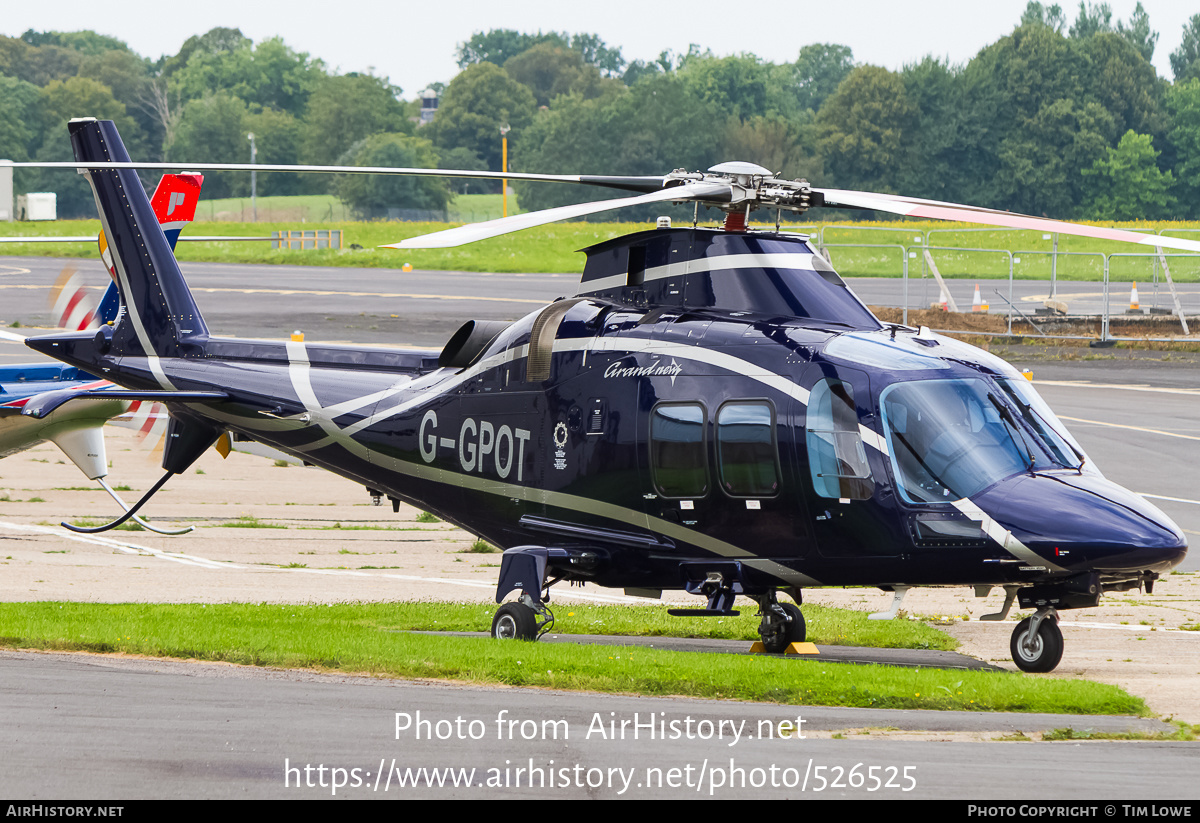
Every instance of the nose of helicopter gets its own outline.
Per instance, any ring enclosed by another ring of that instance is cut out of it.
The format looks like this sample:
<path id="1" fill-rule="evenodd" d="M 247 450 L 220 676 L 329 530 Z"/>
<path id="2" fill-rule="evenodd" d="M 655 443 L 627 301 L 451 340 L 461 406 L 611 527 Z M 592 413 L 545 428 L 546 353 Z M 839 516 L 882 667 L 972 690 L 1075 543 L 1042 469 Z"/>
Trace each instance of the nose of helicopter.
<path id="1" fill-rule="evenodd" d="M 976 498 L 977 504 L 1029 548 L 1055 565 L 1070 569 L 1086 569 L 1106 572 L 1167 571 L 1180 563 L 1186 554 L 1187 542 L 1183 533 L 1164 513 L 1140 496 L 1096 475 L 1055 474 L 1051 475 L 1021 475 L 1000 483 Z"/>

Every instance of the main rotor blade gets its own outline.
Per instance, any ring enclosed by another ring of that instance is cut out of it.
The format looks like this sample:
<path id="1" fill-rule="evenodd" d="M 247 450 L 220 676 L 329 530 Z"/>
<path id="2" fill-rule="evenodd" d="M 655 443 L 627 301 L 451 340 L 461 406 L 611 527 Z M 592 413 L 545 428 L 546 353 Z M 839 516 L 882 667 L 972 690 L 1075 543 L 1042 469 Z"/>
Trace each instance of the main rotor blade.
<path id="1" fill-rule="evenodd" d="M 728 200 L 732 188 L 728 183 L 694 182 L 633 197 L 614 199 L 560 207 L 473 224 L 411 238 L 381 247 L 404 249 L 421 249 L 453 247 L 557 221 L 599 212 L 656 202 L 698 200 Z"/>
<path id="2" fill-rule="evenodd" d="M 34 161 L 22 162 L 0 161 L 0 166 L 19 168 L 78 169 L 129 169 L 140 170 L 185 169 L 191 171 L 230 171 L 382 174 L 502 180 L 520 180 L 570 183 L 605 187 L 638 192 L 660 191 L 667 179 L 661 176 L 562 175 L 446 169 L 320 165 L 164 162 L 114 162 Z"/>
<path id="3" fill-rule="evenodd" d="M 1075 223 L 959 204 L 893 195 L 841 190 L 813 189 L 823 195 L 827 206 L 842 206 L 878 210 L 912 217 L 978 223 L 1017 229 L 1025 229 L 1059 233 L 1105 240 L 1135 243 L 1143 246 L 1169 248 L 1200 253 L 1200 241 Z"/>
<path id="4" fill-rule="evenodd" d="M 555 175 L 526 173 L 395 167 L 359 166 L 219 163 L 155 162 L 57 162 L 5 162 L 0 165 L 18 168 L 81 169 L 115 170 L 122 169 L 147 170 L 175 169 L 193 171 L 313 172 L 320 173 L 376 174 L 504 180 L 522 180 L 616 186 L 621 178 L 599 178 L 585 181 L 581 175 Z M 629 178 L 630 183 L 623 187 L 631 187 L 644 178 Z M 656 178 L 661 186 L 661 178 Z"/>

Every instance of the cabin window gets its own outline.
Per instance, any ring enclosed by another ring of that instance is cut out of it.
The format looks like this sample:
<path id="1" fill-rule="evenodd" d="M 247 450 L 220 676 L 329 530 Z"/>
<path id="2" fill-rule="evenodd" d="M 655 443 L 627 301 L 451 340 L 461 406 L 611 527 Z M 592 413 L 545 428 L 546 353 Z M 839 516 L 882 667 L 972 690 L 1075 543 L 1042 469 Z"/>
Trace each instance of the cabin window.
<path id="1" fill-rule="evenodd" d="M 858 417 L 851 386 L 843 381 L 827 378 L 815 384 L 810 394 L 807 416 L 807 431 L 806 436 L 812 480 L 816 493 L 822 497 L 842 499 L 868 499 L 872 495 L 873 485 L 863 443 L 859 431 Z"/>
<path id="2" fill-rule="evenodd" d="M 706 416 L 704 407 L 699 404 L 660 404 L 653 409 L 651 420 L 651 461 L 654 486 L 663 497 L 678 498 L 703 497 L 708 487 L 708 471 L 706 454 L 705 427 Z"/>
<path id="3" fill-rule="evenodd" d="M 780 486 L 773 406 L 767 401 L 736 401 L 723 404 L 717 414 L 717 455 L 721 485 L 729 495 L 739 497 L 770 497 L 777 494 Z"/>

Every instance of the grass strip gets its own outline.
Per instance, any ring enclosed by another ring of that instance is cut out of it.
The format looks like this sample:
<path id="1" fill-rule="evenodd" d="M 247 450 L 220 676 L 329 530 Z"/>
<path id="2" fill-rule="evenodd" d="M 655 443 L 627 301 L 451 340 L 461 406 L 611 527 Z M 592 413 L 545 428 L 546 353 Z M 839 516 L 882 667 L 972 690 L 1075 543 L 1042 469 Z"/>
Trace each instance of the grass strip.
<path id="1" fill-rule="evenodd" d="M 449 228 L 456 223 L 374 222 L 267 222 L 252 223 L 196 221 L 186 231 L 193 236 L 267 236 L 273 231 L 303 229 L 341 229 L 345 236 L 344 250 L 272 250 L 266 242 L 180 242 L 176 255 L 183 262 L 202 262 L 400 268 L 407 263 L 417 269 L 506 273 L 580 273 L 585 258 L 577 250 L 611 238 L 652 228 L 645 223 L 555 223 L 451 249 L 411 250 L 379 249 L 380 245 Z M 836 269 L 845 277 L 901 277 L 905 253 L 899 248 L 853 248 L 854 244 L 921 248 L 926 237 L 941 275 L 950 278 L 1008 278 L 1010 252 L 1014 252 L 1013 272 L 1015 279 L 1050 279 L 1053 240 L 1036 231 L 979 230 L 977 226 L 929 221 L 887 223 L 825 224 L 824 238 Z M 1117 242 L 1060 235 L 1054 276 L 1063 281 L 1101 281 L 1104 275 L 1103 253 L 1120 254 L 1111 260 L 1109 280 L 1149 282 L 1156 274 L 1152 248 Z M 44 223 L 0 223 L 0 236 L 95 235 L 99 230 L 99 220 Z M 97 251 L 93 244 L 1 243 L 0 255 L 95 258 Z M 1121 228 L 1164 229 L 1178 237 L 1200 238 L 1200 222 L 1125 223 Z M 1177 282 L 1193 281 L 1200 273 L 1200 257 L 1171 259 L 1171 273 Z M 909 260 L 910 277 L 917 278 L 927 275 L 921 253 Z M 938 247 L 987 250 L 983 251 L 940 251 Z M 821 225 L 804 228 L 815 235 Z"/>
<path id="2" fill-rule="evenodd" d="M 553 606 L 556 621 L 552 630 L 559 634 L 578 634 L 725 639 L 753 641 L 759 639 L 755 604 L 740 604 L 741 615 L 734 617 L 673 617 L 661 606 L 599 605 L 595 604 L 558 604 Z M 918 621 L 874 621 L 863 612 L 811 605 L 803 606 L 809 641 L 819 644 L 913 649 L 956 650 L 958 642 L 945 633 Z M 491 603 L 389 603 L 389 618 L 397 628 L 417 630 L 489 631 L 495 608 Z"/>
<path id="3" fill-rule="evenodd" d="M 256 665 L 311 668 L 390 676 L 452 679 L 470 682 L 655 695 L 675 695 L 773 702 L 784 704 L 889 708 L 1146 715 L 1145 702 L 1107 684 L 1007 673 L 869 666 L 733 655 L 685 653 L 639 648 L 513 642 L 409 634 L 414 621 L 400 616 L 410 604 L 253 605 L 249 604 L 89 604 L 43 602 L 0 605 L 0 644 L 12 647 L 152 655 Z"/>

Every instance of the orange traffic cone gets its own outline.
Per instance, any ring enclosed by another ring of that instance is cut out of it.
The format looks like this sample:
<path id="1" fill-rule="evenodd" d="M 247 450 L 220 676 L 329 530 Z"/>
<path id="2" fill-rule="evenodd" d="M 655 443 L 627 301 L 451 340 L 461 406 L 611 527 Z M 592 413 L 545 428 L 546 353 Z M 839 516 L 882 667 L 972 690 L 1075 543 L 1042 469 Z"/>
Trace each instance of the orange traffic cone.
<path id="1" fill-rule="evenodd" d="M 931 304 L 931 308 L 938 309 L 944 311 L 948 311 L 948 297 L 945 290 L 943 288 L 940 292 L 938 300 Z"/>
<path id="2" fill-rule="evenodd" d="M 987 312 L 989 309 L 989 305 L 981 300 L 980 287 L 976 283 L 972 306 L 972 312 Z"/>
<path id="3" fill-rule="evenodd" d="M 1132 283 L 1129 310 L 1131 312 L 1140 312 L 1139 301 L 1136 282 Z"/>

